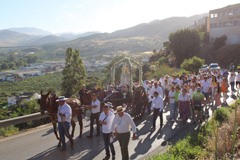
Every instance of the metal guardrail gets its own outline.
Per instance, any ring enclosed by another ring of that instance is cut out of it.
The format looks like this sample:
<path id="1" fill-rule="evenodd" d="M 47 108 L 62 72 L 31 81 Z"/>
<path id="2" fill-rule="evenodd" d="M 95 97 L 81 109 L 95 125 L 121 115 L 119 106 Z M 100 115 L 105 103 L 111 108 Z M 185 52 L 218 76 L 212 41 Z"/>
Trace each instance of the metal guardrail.
<path id="1" fill-rule="evenodd" d="M 0 121 L 0 128 L 3 127 L 4 127 L 8 126 L 22 123 L 30 121 L 39 119 L 43 118 L 48 117 L 48 114 L 46 114 L 42 115 L 39 111 L 38 113 L 36 113 L 28 115 L 18 117 L 9 119 L 3 120 Z"/>

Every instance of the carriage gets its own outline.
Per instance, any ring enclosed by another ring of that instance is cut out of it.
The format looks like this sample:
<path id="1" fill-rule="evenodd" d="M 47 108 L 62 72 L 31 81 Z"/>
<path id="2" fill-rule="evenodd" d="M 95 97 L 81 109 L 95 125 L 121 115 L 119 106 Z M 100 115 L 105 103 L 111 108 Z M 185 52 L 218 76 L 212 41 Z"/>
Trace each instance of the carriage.
<path id="1" fill-rule="evenodd" d="M 117 62 L 112 66 L 111 71 L 111 82 L 113 86 L 115 86 L 113 90 L 111 90 L 109 94 L 104 98 L 103 102 L 111 102 L 115 109 L 118 105 L 122 105 L 126 108 L 126 112 L 130 113 L 132 117 L 136 120 L 138 120 L 142 118 L 149 103 L 148 102 L 148 97 L 143 86 L 141 85 L 142 83 L 142 65 L 132 59 L 127 57 L 126 57 L 121 60 Z M 120 67 L 122 67 L 122 70 L 121 79 L 120 83 L 116 85 L 115 82 L 115 70 Z M 133 71 L 135 68 L 138 69 L 139 77 L 138 75 L 139 82 L 134 84 L 133 81 Z"/>

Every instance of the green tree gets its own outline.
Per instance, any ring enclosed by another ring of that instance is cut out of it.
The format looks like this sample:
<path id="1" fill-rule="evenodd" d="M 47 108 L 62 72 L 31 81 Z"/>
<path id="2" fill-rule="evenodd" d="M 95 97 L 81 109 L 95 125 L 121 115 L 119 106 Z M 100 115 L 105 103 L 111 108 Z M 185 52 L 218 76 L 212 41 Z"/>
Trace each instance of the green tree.
<path id="1" fill-rule="evenodd" d="M 185 59 L 181 65 L 181 68 L 187 71 L 198 73 L 199 70 L 205 62 L 205 60 L 195 56 L 194 57 L 189 59 Z"/>
<path id="2" fill-rule="evenodd" d="M 199 52 L 200 48 L 201 40 L 199 34 L 197 30 L 185 29 L 181 29 L 183 30 L 177 30 L 179 31 L 170 34 L 169 39 L 170 44 L 169 46 L 171 50 L 176 57 L 176 64 L 178 67 L 182 63 L 184 59 L 193 57 L 195 55 Z"/>
<path id="3" fill-rule="evenodd" d="M 13 62 L 17 61 L 17 56 L 13 53 L 12 53 L 8 56 L 7 60 L 8 58 L 8 62 Z"/>
<path id="4" fill-rule="evenodd" d="M 28 55 L 27 58 L 27 63 L 35 63 L 38 58 L 38 56 L 34 55 Z"/>
<path id="5" fill-rule="evenodd" d="M 9 68 L 15 68 L 15 63 L 13 62 L 9 62 L 11 63 L 8 63 Z"/>
<path id="6" fill-rule="evenodd" d="M 86 72 L 82 59 L 81 59 L 79 50 L 75 49 L 75 52 L 70 46 L 66 51 L 66 58 L 65 67 L 63 70 L 62 91 L 63 95 L 67 96 L 65 97 L 70 97 L 74 94 L 78 92 L 81 88 L 82 85 L 85 81 L 86 76 Z"/>
<path id="7" fill-rule="evenodd" d="M 227 38 L 226 34 L 225 36 L 224 34 L 223 36 L 216 38 L 213 45 L 214 49 L 217 50 L 223 46 L 225 45 Z"/>
<path id="8" fill-rule="evenodd" d="M 21 60 L 20 60 L 16 62 L 16 66 L 19 67 L 24 66 L 24 62 Z"/>
<path id="9" fill-rule="evenodd" d="M 1 69 L 8 69 L 9 67 L 7 63 L 5 62 L 4 61 L 1 65 Z"/>

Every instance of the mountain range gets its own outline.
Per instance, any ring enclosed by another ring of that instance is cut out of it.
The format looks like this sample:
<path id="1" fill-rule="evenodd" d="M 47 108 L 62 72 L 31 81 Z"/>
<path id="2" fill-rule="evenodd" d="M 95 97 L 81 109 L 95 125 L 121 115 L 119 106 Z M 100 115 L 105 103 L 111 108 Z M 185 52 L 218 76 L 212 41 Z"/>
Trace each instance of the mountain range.
<path id="1" fill-rule="evenodd" d="M 119 52 L 138 53 L 162 48 L 162 43 L 168 39 L 169 34 L 178 30 L 184 28 L 188 27 L 194 24 L 194 22 L 208 15 L 207 13 L 204 14 L 196 15 L 189 17 L 173 17 L 161 20 L 155 20 L 151 22 L 147 23 L 143 23 L 129 28 L 120 30 L 110 33 L 91 32 L 76 34 L 72 33 L 52 34 L 50 32 L 39 29 L 33 28 L 19 28 L 3 30 L 0 30 L 0 47 L 11 46 L 40 46 L 45 50 L 52 51 L 57 50 L 58 52 L 60 47 L 64 53 L 67 47 L 72 47 L 80 50 L 82 55 L 86 55 L 110 53 L 121 53 Z"/>

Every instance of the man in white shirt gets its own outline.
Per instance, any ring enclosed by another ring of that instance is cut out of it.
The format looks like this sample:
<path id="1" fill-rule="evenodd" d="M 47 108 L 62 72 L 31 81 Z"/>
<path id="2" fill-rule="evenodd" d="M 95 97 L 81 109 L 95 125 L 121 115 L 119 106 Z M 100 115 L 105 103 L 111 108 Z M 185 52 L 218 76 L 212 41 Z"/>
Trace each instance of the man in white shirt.
<path id="1" fill-rule="evenodd" d="M 209 103 L 210 101 L 210 97 L 209 96 L 211 88 L 211 83 L 208 82 L 208 77 L 204 77 L 204 81 L 202 83 L 202 92 L 206 99 L 206 101 L 207 99 Z"/>
<path id="2" fill-rule="evenodd" d="M 60 138 L 62 144 L 62 148 L 61 151 L 67 150 L 66 149 L 65 136 L 67 136 L 71 142 L 70 143 L 72 148 L 73 144 L 73 140 L 70 134 L 69 135 L 69 131 L 71 124 L 70 124 L 72 116 L 72 110 L 70 106 L 65 102 L 68 99 L 63 96 L 61 96 L 55 101 L 57 101 L 59 105 L 57 114 L 58 118 L 58 127 Z"/>
<path id="3" fill-rule="evenodd" d="M 173 77 L 173 80 L 172 80 L 175 84 L 179 84 L 180 83 L 179 80 L 175 74 Z"/>
<path id="4" fill-rule="evenodd" d="M 87 107 L 91 108 L 90 124 L 90 135 L 86 137 L 89 138 L 93 138 L 93 128 L 94 120 L 96 120 L 97 129 L 97 133 L 96 136 L 99 136 L 100 134 L 100 127 L 99 123 L 98 119 L 99 121 L 100 109 L 100 102 L 97 98 L 95 93 L 94 92 L 91 96 L 92 100 L 91 106 L 89 106 Z"/>
<path id="5" fill-rule="evenodd" d="M 99 118 L 99 122 L 102 126 L 102 133 L 105 147 L 106 155 L 104 159 L 104 160 L 108 160 L 110 157 L 109 147 L 110 147 L 112 155 L 112 159 L 115 159 L 115 150 L 113 145 L 114 144 L 110 142 L 110 136 L 112 123 L 115 116 L 110 110 L 110 106 L 108 104 L 104 104 L 103 108 L 104 110 L 104 112 L 102 112 Z"/>
<path id="6" fill-rule="evenodd" d="M 117 134 L 117 138 L 119 142 L 121 148 L 122 160 L 129 160 L 128 146 L 130 137 L 130 126 L 131 126 L 133 134 L 133 135 L 132 139 L 135 140 L 136 138 L 136 128 L 135 124 L 132 119 L 130 115 L 129 114 L 124 112 L 124 108 L 122 106 L 118 106 L 117 109 L 117 113 L 114 118 L 111 129 L 111 135 L 112 137 L 112 133 L 116 130 Z"/>
<path id="7" fill-rule="evenodd" d="M 156 120 L 159 115 L 160 117 L 160 130 L 162 129 L 163 123 L 163 98 L 160 96 L 159 96 L 158 92 L 154 92 L 154 97 L 152 102 L 152 106 L 151 110 L 153 111 L 153 125 L 151 129 L 151 130 L 155 130 L 156 126 Z"/>
<path id="8" fill-rule="evenodd" d="M 161 87 L 159 87 L 157 82 L 154 82 L 154 85 L 150 91 L 149 94 L 151 97 L 152 99 L 154 95 L 153 96 L 154 92 L 158 92 L 159 96 L 163 97 L 163 92 Z"/>

